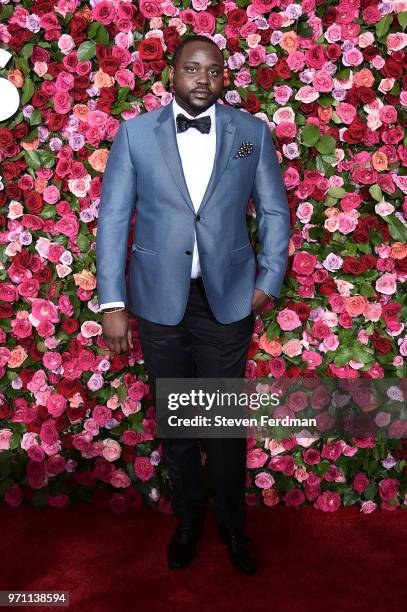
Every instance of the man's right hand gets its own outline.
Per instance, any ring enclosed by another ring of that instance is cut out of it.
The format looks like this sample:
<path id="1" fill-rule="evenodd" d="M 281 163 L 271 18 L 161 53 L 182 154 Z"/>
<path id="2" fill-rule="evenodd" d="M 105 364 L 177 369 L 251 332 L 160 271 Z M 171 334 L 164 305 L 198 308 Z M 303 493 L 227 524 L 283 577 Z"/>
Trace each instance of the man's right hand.
<path id="1" fill-rule="evenodd" d="M 103 339 L 110 349 L 119 354 L 130 351 L 129 347 L 133 349 L 133 344 L 131 334 L 131 329 L 129 324 L 128 315 L 124 309 L 119 311 L 109 312 L 103 313 L 102 328 L 102 335 Z"/>

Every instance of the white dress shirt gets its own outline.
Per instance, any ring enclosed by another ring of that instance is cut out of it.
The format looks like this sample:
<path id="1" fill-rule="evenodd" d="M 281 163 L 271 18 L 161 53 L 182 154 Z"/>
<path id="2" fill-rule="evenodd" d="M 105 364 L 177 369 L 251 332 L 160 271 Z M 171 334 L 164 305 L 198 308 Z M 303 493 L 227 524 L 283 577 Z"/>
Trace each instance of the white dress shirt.
<path id="1" fill-rule="evenodd" d="M 178 104 L 174 98 L 172 102 L 177 143 L 185 179 L 195 211 L 197 212 L 206 190 L 212 171 L 215 156 L 216 146 L 216 126 L 215 117 L 216 103 L 212 104 L 210 107 L 200 114 L 194 117 L 189 114 Z M 190 128 L 184 132 L 177 134 L 176 127 L 176 115 L 181 113 L 190 119 L 196 118 L 208 115 L 211 117 L 211 127 L 209 134 L 202 134 L 197 128 Z M 191 277 L 195 278 L 201 275 L 196 237 L 195 234 L 191 272 Z M 111 302 L 100 305 L 100 309 L 117 306 L 125 306 L 124 302 Z"/>

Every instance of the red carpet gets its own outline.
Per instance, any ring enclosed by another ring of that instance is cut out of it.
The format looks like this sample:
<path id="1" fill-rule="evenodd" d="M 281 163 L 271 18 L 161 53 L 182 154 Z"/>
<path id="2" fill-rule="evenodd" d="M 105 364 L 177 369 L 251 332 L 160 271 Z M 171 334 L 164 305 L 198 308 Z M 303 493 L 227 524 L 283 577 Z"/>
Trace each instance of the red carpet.
<path id="1" fill-rule="evenodd" d="M 256 544 L 261 567 L 258 575 L 247 577 L 230 567 L 225 547 L 218 539 L 213 515 L 208 512 L 204 538 L 199 541 L 198 555 L 192 565 L 179 572 L 168 571 L 166 563 L 166 546 L 176 524 L 176 518 L 142 507 L 121 516 L 89 505 L 82 504 L 62 510 L 22 507 L 13 509 L 1 504 L 0 590 L 65 590 L 70 592 L 70 606 L 59 608 L 45 606 L 24 608 L 46 610 L 68 609 L 83 612 L 149 611 L 154 612 L 184 610 L 188 606 L 195 612 L 255 610 L 284 612 L 329 610 L 333 612 L 387 611 L 396 612 L 406 609 L 407 593 L 405 570 L 407 555 L 407 511 L 399 510 L 394 512 L 378 511 L 369 515 L 361 515 L 357 507 L 342 508 L 337 513 L 325 514 L 310 507 L 297 510 L 280 506 L 249 510 L 248 531 Z"/>

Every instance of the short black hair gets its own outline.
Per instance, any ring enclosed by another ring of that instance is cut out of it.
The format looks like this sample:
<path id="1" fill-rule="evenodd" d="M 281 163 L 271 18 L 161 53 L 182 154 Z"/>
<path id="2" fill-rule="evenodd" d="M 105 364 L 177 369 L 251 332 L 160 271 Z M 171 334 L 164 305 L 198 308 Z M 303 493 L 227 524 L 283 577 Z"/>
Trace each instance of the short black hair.
<path id="1" fill-rule="evenodd" d="M 180 44 L 176 48 L 173 54 L 171 64 L 175 69 L 176 64 L 183 49 L 187 44 L 195 41 L 208 43 L 214 46 L 219 52 L 222 55 L 223 61 L 224 59 L 222 51 L 214 41 L 208 37 L 204 35 L 192 35 L 182 40 Z M 223 66 L 224 61 L 221 65 Z"/>

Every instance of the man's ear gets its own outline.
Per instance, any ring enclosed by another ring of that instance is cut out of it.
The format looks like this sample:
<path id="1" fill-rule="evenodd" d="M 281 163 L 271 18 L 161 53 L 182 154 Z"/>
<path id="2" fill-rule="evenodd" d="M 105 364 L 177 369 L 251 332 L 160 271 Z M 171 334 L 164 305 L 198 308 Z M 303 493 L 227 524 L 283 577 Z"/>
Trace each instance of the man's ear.
<path id="1" fill-rule="evenodd" d="M 169 66 L 169 75 L 170 85 L 172 86 L 173 77 L 174 75 L 174 68 L 173 66 Z"/>

